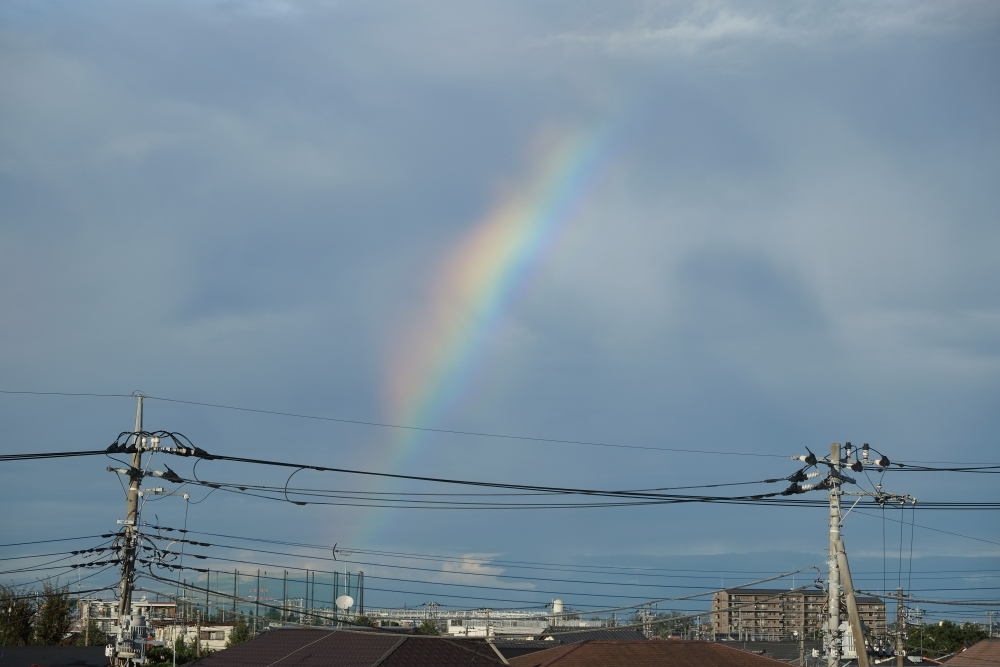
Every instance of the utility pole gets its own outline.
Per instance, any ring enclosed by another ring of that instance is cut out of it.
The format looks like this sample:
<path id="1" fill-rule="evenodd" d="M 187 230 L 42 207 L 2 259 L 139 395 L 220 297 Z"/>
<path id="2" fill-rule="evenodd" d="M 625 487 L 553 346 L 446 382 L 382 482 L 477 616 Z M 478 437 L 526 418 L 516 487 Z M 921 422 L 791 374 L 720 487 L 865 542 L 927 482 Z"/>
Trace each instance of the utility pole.
<path id="1" fill-rule="evenodd" d="M 133 663 L 132 657 L 144 660 L 145 648 L 145 623 L 141 616 L 132 616 L 132 600 L 135 572 L 135 562 L 138 538 L 139 500 L 139 491 L 143 475 L 142 468 L 142 447 L 141 436 L 143 425 L 143 394 L 136 394 L 137 402 L 134 431 L 131 438 L 131 445 L 134 449 L 130 465 L 126 515 L 124 522 L 122 560 L 122 573 L 118 613 L 118 627 L 116 641 L 110 658 L 114 667 L 124 667 Z"/>
<path id="2" fill-rule="evenodd" d="M 904 667 L 904 656 L 905 650 L 904 639 L 905 627 L 903 605 L 903 599 L 902 588 L 897 588 L 896 640 L 896 667 Z"/>
<path id="3" fill-rule="evenodd" d="M 840 444 L 832 443 L 829 458 L 818 459 L 811 451 L 806 455 L 791 456 L 793 460 L 802 461 L 807 466 L 787 478 L 793 484 L 779 495 L 786 496 L 814 490 L 829 490 L 829 543 L 828 609 L 824 633 L 827 667 L 837 667 L 842 654 L 840 599 L 842 587 L 847 597 L 849 618 L 858 651 L 859 667 L 865 667 L 867 660 L 866 646 L 841 535 L 841 497 L 845 495 L 870 497 L 882 507 L 887 501 L 916 504 L 916 499 L 909 496 L 887 493 L 879 485 L 874 492 L 844 491 L 841 486 L 845 483 L 857 484 L 856 480 L 845 473 L 845 467 L 855 472 L 861 472 L 870 467 L 883 471 L 891 465 L 890 459 L 881 453 L 877 461 L 871 458 L 871 452 L 879 453 L 866 443 L 861 448 L 855 449 L 845 442 L 846 454 L 842 459 Z M 803 485 L 799 483 L 822 475 L 818 471 L 806 473 L 807 469 L 826 465 L 830 470 L 822 482 Z"/>
<path id="4" fill-rule="evenodd" d="M 841 576 L 848 608 L 849 618 L 859 667 L 869 667 L 869 663 L 863 630 L 844 545 L 842 540 L 837 541 L 837 557 L 841 572 Z"/>
<path id="5" fill-rule="evenodd" d="M 839 442 L 831 445 L 830 463 L 832 470 L 827 479 L 829 486 L 829 535 L 830 539 L 829 554 L 828 599 L 828 627 L 825 637 L 828 667 L 839 667 L 840 651 L 840 570 L 837 555 L 837 547 L 840 537 L 841 513 L 840 509 L 841 483 L 840 473 L 841 467 L 841 448 Z"/>

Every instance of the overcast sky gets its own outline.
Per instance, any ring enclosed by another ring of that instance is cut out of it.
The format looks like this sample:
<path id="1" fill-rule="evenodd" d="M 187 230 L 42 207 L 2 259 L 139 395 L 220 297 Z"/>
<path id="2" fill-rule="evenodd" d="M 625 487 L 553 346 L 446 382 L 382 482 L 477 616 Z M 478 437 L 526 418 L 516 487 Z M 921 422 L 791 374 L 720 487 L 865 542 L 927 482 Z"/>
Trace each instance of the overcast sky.
<path id="1" fill-rule="evenodd" d="M 408 474 L 526 484 L 621 489 L 761 480 L 794 473 L 789 454 L 828 452 L 830 442 L 869 442 L 895 461 L 996 462 L 1000 411 L 1000 5 L 992 1 L 616 2 L 105 1 L 3 2 L 0 24 L 0 390 L 153 396 L 369 422 L 648 447 L 772 455 L 699 454 L 425 433 L 147 401 L 145 427 L 182 432 L 209 452 Z M 204 531 L 371 549 L 530 561 L 763 571 L 822 564 L 826 543 L 825 510 L 698 506 L 516 511 L 398 510 L 298 506 L 218 494 L 190 508 L 189 525 Z M 1 465 L 0 543 L 102 533 L 124 512 L 119 487 L 99 457 Z M 0 396 L 2 453 L 103 448 L 133 423 L 131 398 Z M 995 513 L 918 511 L 915 523 L 988 541 L 914 529 L 914 569 L 1000 569 L 1000 526 Z M 898 571 L 900 527 L 861 505 L 845 524 L 845 540 L 864 572 Z M 885 488 L 929 500 L 997 501 L 990 475 L 887 474 Z M 209 478 L 283 485 L 286 473 L 207 461 L 198 472 Z M 303 486 L 365 490 L 454 491 L 303 473 Z M 171 497 L 154 506 L 163 523 L 183 523 L 183 501 Z M 420 603 L 434 594 L 383 594 L 368 604 Z M 531 593 L 533 583 L 495 581 L 544 602 L 557 595 Z M 564 585 L 559 595 L 580 604 L 585 586 Z M 923 588 L 969 587 L 964 580 L 927 582 Z"/>

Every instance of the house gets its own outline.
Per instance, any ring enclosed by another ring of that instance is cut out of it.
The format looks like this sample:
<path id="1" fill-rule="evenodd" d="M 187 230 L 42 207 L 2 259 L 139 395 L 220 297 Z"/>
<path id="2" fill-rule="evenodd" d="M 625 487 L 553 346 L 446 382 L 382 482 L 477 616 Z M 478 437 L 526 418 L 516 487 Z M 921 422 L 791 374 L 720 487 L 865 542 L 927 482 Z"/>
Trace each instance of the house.
<path id="1" fill-rule="evenodd" d="M 215 622 L 197 623 L 193 622 L 179 623 L 174 621 L 165 620 L 151 622 L 155 640 L 162 641 L 168 646 L 173 645 L 177 639 L 183 639 L 185 643 L 191 644 L 195 642 L 199 643 L 202 650 L 218 651 L 226 648 L 226 644 L 236 624 L 235 622 Z"/>
<path id="2" fill-rule="evenodd" d="M 627 628 L 614 628 L 578 629 L 554 626 L 547 629 L 535 638 L 505 637 L 493 638 L 492 643 L 505 658 L 509 659 L 562 645 L 584 641 L 604 639 L 619 640 L 648 641 L 646 637 L 638 630 Z"/>
<path id="3" fill-rule="evenodd" d="M 373 630 L 304 628 L 270 630 L 247 642 L 190 663 L 190 667 L 321 667 L 488 667 L 510 664 L 484 639 L 461 639 L 403 634 Z"/>
<path id="4" fill-rule="evenodd" d="M 943 663 L 949 667 L 1000 667 L 1000 639 L 985 639 L 947 660 Z"/>
<path id="5" fill-rule="evenodd" d="M 621 640 L 644 641 L 648 638 L 640 631 L 634 628 L 619 628 L 615 627 L 586 629 L 581 629 L 559 626 L 552 626 L 539 635 L 538 639 L 545 640 L 552 639 L 557 640 L 562 644 L 566 644 L 594 640 Z"/>
<path id="6" fill-rule="evenodd" d="M 105 650 L 104 646 L 90 647 L 64 646 L 2 646 L 0 650 L 0 667 L 107 667 L 108 659 L 105 655 Z"/>
<path id="7" fill-rule="evenodd" d="M 789 667 L 786 663 L 729 647 L 723 644 L 704 641 L 671 639 L 658 641 L 631 641 L 593 640 L 564 645 L 510 659 L 510 664 L 515 667 Z"/>

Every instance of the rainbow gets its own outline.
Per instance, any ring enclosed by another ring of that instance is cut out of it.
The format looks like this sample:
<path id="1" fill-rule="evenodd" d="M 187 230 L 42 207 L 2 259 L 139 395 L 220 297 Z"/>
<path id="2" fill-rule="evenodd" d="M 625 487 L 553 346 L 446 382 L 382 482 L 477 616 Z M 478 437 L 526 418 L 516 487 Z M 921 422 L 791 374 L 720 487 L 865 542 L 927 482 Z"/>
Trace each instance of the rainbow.
<path id="1" fill-rule="evenodd" d="M 459 404 L 483 364 L 483 353 L 519 297 L 523 295 L 546 258 L 552 254 L 570 223 L 578 216 L 609 163 L 610 133 L 564 136 L 542 151 L 527 183 L 493 209 L 452 250 L 431 283 L 431 298 L 413 327 L 405 329 L 398 354 L 392 355 L 386 383 L 390 419 L 393 423 L 432 428 Z M 425 434 L 418 430 L 400 430 L 390 445 L 390 452 L 376 469 L 387 471 L 406 470 L 408 458 L 418 451 Z M 371 525 L 365 532 L 376 530 Z"/>

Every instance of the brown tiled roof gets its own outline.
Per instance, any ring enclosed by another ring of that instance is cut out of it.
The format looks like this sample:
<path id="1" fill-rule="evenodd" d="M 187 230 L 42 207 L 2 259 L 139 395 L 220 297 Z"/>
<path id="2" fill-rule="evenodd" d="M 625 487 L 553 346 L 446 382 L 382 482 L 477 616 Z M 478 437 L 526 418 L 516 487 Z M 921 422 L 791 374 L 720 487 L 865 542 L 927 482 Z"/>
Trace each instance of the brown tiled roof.
<path id="1" fill-rule="evenodd" d="M 510 659 L 510 664 L 516 667 L 777 667 L 787 667 L 786 663 L 734 649 L 719 643 L 687 640 L 641 641 L 624 641 L 596 640 L 565 645 Z"/>
<path id="2" fill-rule="evenodd" d="M 552 637 L 562 644 L 566 644 L 592 640 L 612 640 L 621 641 L 626 640 L 647 641 L 646 636 L 636 629 L 608 628 L 598 628 L 583 630 L 571 628 L 550 627 L 542 632 L 538 637 Z"/>
<path id="3" fill-rule="evenodd" d="M 267 632 L 249 641 L 189 664 L 201 667 L 310 667 L 420 667 L 429 665 L 444 667 L 484 667 L 505 664 L 489 644 L 482 640 L 441 638 L 388 633 L 317 629 L 282 629 Z"/>
<path id="4" fill-rule="evenodd" d="M 104 647 L 44 646 L 5 646 L 0 648 L 0 664 L 4 667 L 30 667 L 34 665 L 43 665 L 47 667 L 107 667 L 109 660 L 104 654 Z"/>
<path id="5" fill-rule="evenodd" d="M 971 647 L 944 662 L 949 667 L 981 667 L 1000 666 L 1000 639 L 987 639 L 979 642 Z"/>

